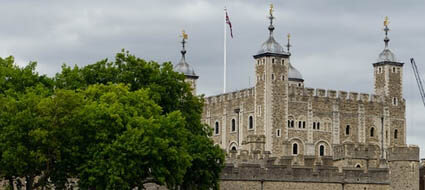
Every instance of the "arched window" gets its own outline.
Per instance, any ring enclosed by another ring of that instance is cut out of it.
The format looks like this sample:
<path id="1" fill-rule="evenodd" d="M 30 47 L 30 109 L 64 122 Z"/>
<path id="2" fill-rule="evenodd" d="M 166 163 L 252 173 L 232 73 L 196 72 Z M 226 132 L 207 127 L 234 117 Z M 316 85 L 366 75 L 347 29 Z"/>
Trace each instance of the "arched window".
<path id="1" fill-rule="evenodd" d="M 237 151 L 236 147 L 234 146 L 232 146 L 231 150 L 233 151 Z"/>
<path id="2" fill-rule="evenodd" d="M 291 124 L 291 128 L 294 128 L 294 121 L 292 119 Z"/>
<path id="3" fill-rule="evenodd" d="M 284 59 L 281 60 L 281 65 L 285 64 L 284 63 Z"/>
<path id="4" fill-rule="evenodd" d="M 318 122 L 317 125 L 317 129 L 320 130 L 320 122 Z"/>
<path id="5" fill-rule="evenodd" d="M 324 145 L 320 145 L 319 150 L 319 154 L 320 156 L 324 156 L 325 152 L 325 148 Z"/>
<path id="6" fill-rule="evenodd" d="M 215 125 L 215 133 L 216 135 L 219 134 L 219 122 L 216 122 Z"/>
<path id="7" fill-rule="evenodd" d="M 298 127 L 301 128 L 302 126 L 302 122 L 300 120 L 298 123 Z"/>
<path id="8" fill-rule="evenodd" d="M 253 117 L 251 116 L 249 116 L 249 129 L 253 129 Z"/>
<path id="9" fill-rule="evenodd" d="M 232 119 L 231 131 L 234 132 L 236 131 L 236 120 L 234 119 Z"/>
<path id="10" fill-rule="evenodd" d="M 370 136 L 373 137 L 374 137 L 374 130 L 373 126 L 370 130 Z"/>
<path id="11" fill-rule="evenodd" d="M 394 134 L 394 139 L 397 139 L 398 137 L 398 131 L 399 130 L 395 129 Z"/>
<path id="12" fill-rule="evenodd" d="M 298 145 L 299 144 L 295 143 L 293 145 L 293 155 L 297 155 L 298 153 Z"/>
<path id="13" fill-rule="evenodd" d="M 307 122 L 303 121 L 303 128 L 305 128 L 306 123 Z"/>
<path id="14" fill-rule="evenodd" d="M 392 67 L 393 73 L 397 72 L 396 71 L 395 67 Z"/>
<path id="15" fill-rule="evenodd" d="M 316 122 L 313 122 L 313 129 L 316 129 Z"/>
<path id="16" fill-rule="evenodd" d="M 361 165 L 360 164 L 356 164 L 355 168 L 356 167 L 357 168 L 361 168 Z"/>
<path id="17" fill-rule="evenodd" d="M 275 59 L 273 57 L 272 59 L 272 63 L 274 64 L 275 63 Z"/>
<path id="18" fill-rule="evenodd" d="M 346 135 L 350 135 L 350 125 L 347 125 L 346 128 L 346 132 L 345 130 Z"/>

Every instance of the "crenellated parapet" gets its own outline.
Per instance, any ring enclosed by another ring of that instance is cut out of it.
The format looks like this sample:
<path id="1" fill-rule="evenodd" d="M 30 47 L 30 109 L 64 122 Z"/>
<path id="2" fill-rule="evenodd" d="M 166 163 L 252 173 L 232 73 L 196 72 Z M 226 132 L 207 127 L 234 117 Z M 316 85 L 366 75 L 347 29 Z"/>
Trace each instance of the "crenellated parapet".
<path id="1" fill-rule="evenodd" d="M 389 184 L 389 172 L 388 168 L 369 168 L 366 170 L 359 168 L 343 168 L 342 170 L 337 167 L 332 166 L 331 158 L 324 157 L 322 162 L 327 164 L 318 164 L 317 158 L 313 165 L 308 166 L 292 165 L 290 161 L 296 158 L 286 157 L 282 157 L 278 159 L 273 157 L 254 161 L 248 160 L 237 162 L 229 158 L 227 163 L 221 174 L 221 180 L 228 181 L 228 180 L 235 181 L 259 181 L 264 180 L 264 181 L 287 182 L 303 182 L 338 183 L 342 183 Z M 313 159 L 308 157 L 306 163 Z"/>
<path id="2" fill-rule="evenodd" d="M 321 98 L 332 99 L 340 101 L 358 101 L 366 103 L 366 102 L 377 103 L 381 103 L 383 99 L 379 96 L 375 94 L 371 94 L 354 92 L 340 91 L 328 89 L 324 89 L 316 88 L 318 89 L 310 88 L 305 88 L 293 86 L 289 86 L 289 96 L 296 98 L 308 97 L 315 98 Z"/>
<path id="3" fill-rule="evenodd" d="M 241 100 L 251 98 L 255 96 L 255 88 L 247 88 L 241 90 L 213 96 L 205 97 L 204 100 L 205 104 L 213 104 L 227 102 L 233 100 Z"/>
<path id="4" fill-rule="evenodd" d="M 387 156 L 388 161 L 392 162 L 393 161 L 410 161 L 419 162 L 419 147 L 415 145 L 410 145 L 406 146 L 397 146 L 389 148 L 386 150 Z"/>

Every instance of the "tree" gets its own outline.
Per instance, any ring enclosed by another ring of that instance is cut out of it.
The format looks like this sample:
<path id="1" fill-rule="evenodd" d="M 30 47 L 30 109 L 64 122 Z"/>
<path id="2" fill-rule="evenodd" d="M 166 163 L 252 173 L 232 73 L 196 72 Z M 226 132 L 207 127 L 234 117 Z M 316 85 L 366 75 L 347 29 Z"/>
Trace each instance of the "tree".
<path id="1" fill-rule="evenodd" d="M 184 75 L 174 72 L 171 63 L 158 64 L 154 62 L 147 62 L 126 52 L 118 53 L 114 61 L 102 60 L 94 64 L 83 67 L 71 67 L 64 65 L 61 72 L 52 79 L 35 73 L 36 64 L 32 63 L 22 68 L 13 64 L 13 58 L 0 59 L 0 174 L 13 182 L 25 178 L 28 189 L 53 185 L 61 190 L 70 184 L 70 179 L 77 179 L 81 189 L 129 189 L 137 187 L 142 188 L 145 183 L 156 183 L 173 189 L 179 187 L 186 189 L 218 189 L 217 183 L 224 159 L 223 151 L 207 137 L 212 134 L 209 127 L 201 124 L 202 98 L 192 95 L 190 87 L 184 80 Z"/>

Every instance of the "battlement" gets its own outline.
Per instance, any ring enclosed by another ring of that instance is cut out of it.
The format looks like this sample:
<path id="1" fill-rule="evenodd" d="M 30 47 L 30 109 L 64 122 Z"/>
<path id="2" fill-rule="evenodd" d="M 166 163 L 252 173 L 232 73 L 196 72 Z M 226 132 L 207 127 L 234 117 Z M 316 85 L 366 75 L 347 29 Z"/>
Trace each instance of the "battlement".
<path id="1" fill-rule="evenodd" d="M 409 145 L 407 146 L 391 147 L 386 150 L 387 156 L 388 161 L 415 161 L 419 162 L 419 147 L 416 145 Z"/>
<path id="2" fill-rule="evenodd" d="M 248 88 L 232 92 L 221 94 L 220 94 L 213 96 L 206 97 L 204 98 L 205 104 L 211 104 L 229 101 L 235 99 L 243 99 L 247 98 L 252 97 L 255 95 L 255 89 L 253 86 L 252 88 Z"/>
<path id="3" fill-rule="evenodd" d="M 287 160 L 292 158 L 282 158 L 279 160 L 272 158 L 262 159 L 263 163 L 255 162 L 231 163 L 226 163 L 226 165 L 222 172 L 221 177 L 222 180 L 244 181 L 258 181 L 262 180 L 269 181 L 296 182 L 309 182 L 332 183 L 346 183 L 389 184 L 389 170 L 386 168 L 370 168 L 367 170 L 356 168 L 344 168 L 341 170 L 334 166 L 317 164 L 312 166 L 306 166 L 288 165 L 282 164 Z"/>
<path id="4" fill-rule="evenodd" d="M 355 101 L 368 102 L 374 102 L 378 103 L 382 101 L 380 97 L 376 94 L 372 94 L 353 92 L 339 91 L 335 90 L 327 89 L 329 90 L 324 89 L 316 88 L 318 89 L 310 88 L 306 88 L 294 86 L 289 86 L 289 95 L 305 97 L 314 97 L 325 98 L 343 100 Z"/>
<path id="5" fill-rule="evenodd" d="M 379 159 L 381 154 L 381 151 L 378 145 L 368 144 L 348 143 L 343 143 L 345 144 L 335 145 L 333 146 L 334 158 L 335 160 L 348 159 L 346 158 L 355 159 Z"/>

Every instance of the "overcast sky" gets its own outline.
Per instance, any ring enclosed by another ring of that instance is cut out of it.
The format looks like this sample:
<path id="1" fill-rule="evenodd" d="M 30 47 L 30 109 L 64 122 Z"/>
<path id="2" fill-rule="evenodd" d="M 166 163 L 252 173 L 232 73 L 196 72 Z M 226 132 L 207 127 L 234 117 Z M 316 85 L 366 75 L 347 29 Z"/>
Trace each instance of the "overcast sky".
<path id="1" fill-rule="evenodd" d="M 276 0 L 272 1 L 256 0 L 227 0 L 227 7 L 233 26 L 234 39 L 228 39 L 228 90 L 235 90 L 253 86 L 254 76 L 254 61 L 252 57 L 258 50 L 267 37 L 267 16 L 269 4 L 274 2 L 275 10 L 275 37 L 283 46 L 288 32 L 292 34 L 292 51 L 291 62 L 302 74 L 305 80 L 305 86 L 311 87 L 369 93 L 373 93 L 373 65 L 384 46 L 383 20 L 386 15 L 390 18 L 390 49 L 396 54 L 398 61 L 405 62 L 404 83 L 404 96 L 407 101 L 407 111 L 408 143 L 420 145 L 422 157 L 425 157 L 425 108 L 422 104 L 409 61 L 410 57 L 414 57 L 421 72 L 425 74 L 425 1 L 421 0 L 402 1 L 398 0 L 360 0 L 352 1 L 330 0 Z M 198 93 L 212 95 L 222 93 L 223 75 L 223 12 L 224 0 L 193 0 L 87 1 L 83 0 L 65 1 L 42 1 L 24 0 L 16 1 L 0 0 L 0 57 L 13 55 L 19 65 L 24 65 L 31 61 L 38 61 L 38 72 L 51 76 L 60 71 L 61 64 L 78 65 L 83 66 L 105 58 L 111 58 L 123 48 L 144 59 L 162 62 L 169 61 L 176 63 L 180 58 L 179 34 L 183 28 L 189 35 L 187 61 L 193 66 L 200 77 L 198 81 Z"/>

